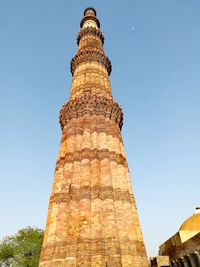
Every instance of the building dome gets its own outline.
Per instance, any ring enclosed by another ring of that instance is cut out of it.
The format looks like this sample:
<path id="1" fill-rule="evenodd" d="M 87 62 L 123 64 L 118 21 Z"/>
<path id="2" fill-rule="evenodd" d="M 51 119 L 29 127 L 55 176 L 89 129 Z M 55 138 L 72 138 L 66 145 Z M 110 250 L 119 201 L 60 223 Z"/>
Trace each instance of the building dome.
<path id="1" fill-rule="evenodd" d="M 179 230 L 182 231 L 195 231 L 200 232 L 200 208 L 196 208 L 196 212 L 184 222 L 181 226 Z"/>

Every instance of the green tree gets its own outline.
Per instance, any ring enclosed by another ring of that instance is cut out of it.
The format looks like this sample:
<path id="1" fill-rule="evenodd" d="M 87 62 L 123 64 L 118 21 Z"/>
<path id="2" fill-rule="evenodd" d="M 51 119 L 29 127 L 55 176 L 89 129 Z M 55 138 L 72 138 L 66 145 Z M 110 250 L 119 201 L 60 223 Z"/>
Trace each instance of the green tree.
<path id="1" fill-rule="evenodd" d="M 43 238 L 44 233 L 43 230 L 36 228 L 28 227 L 18 231 L 16 235 L 5 237 L 0 243 L 0 266 L 5 267 L 37 267 L 39 263 L 39 259 Z"/>
<path id="2" fill-rule="evenodd" d="M 14 241 L 12 237 L 7 237 L 3 239 L 0 244 L 0 266 L 11 266 L 14 262 Z"/>

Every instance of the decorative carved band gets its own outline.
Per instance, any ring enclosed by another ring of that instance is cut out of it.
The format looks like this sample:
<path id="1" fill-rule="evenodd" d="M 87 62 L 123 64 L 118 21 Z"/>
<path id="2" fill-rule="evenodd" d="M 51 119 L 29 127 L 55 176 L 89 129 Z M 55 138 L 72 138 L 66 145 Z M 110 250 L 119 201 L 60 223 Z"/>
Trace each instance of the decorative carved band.
<path id="1" fill-rule="evenodd" d="M 106 88 L 106 85 L 98 84 L 94 82 L 88 81 L 90 82 L 86 82 L 80 85 L 74 85 L 72 89 L 71 95 L 71 99 L 73 97 L 74 99 L 74 94 L 83 92 L 91 90 L 90 91 L 96 92 L 94 93 L 100 92 L 98 93 L 102 92 L 104 96 L 106 95 L 108 97 L 112 98 L 112 96 L 111 89 L 107 86 Z"/>
<path id="2" fill-rule="evenodd" d="M 110 136 L 114 137 L 118 138 L 121 143 L 122 141 L 122 137 L 118 130 L 112 129 L 108 129 L 105 124 L 105 127 L 92 126 L 90 133 L 91 135 L 94 132 L 98 133 L 97 134 L 101 133 L 105 133 L 107 135 L 112 135 Z M 82 135 L 83 135 L 84 130 L 83 128 L 79 128 L 78 123 L 79 122 L 77 122 L 67 129 L 68 130 L 64 132 L 62 136 L 62 141 L 67 139 L 71 137 L 71 136 Z M 113 128 L 115 128 L 114 126 Z"/>
<path id="3" fill-rule="evenodd" d="M 97 50 L 82 50 L 72 58 L 70 66 L 71 71 L 72 75 L 74 74 L 75 70 L 79 64 L 84 63 L 95 61 L 96 62 L 103 64 L 107 70 L 108 74 L 110 75 L 112 68 L 111 62 L 110 61 L 106 55 L 102 52 Z"/>
<path id="4" fill-rule="evenodd" d="M 115 261 L 113 266 L 117 267 L 121 266 L 121 259 L 122 255 L 127 255 L 144 257 L 146 256 L 143 241 L 135 240 L 131 240 L 127 238 L 120 239 L 116 238 L 96 238 L 91 239 L 85 238 L 79 238 L 75 240 L 69 239 L 65 241 L 58 241 L 48 245 L 43 248 L 41 256 L 42 261 L 52 261 L 52 252 L 55 256 L 55 258 L 62 259 L 68 259 L 65 257 L 73 257 L 78 258 L 84 256 L 85 264 L 88 259 L 90 264 L 92 259 L 85 257 L 87 256 L 91 257 L 96 255 L 100 255 L 104 256 L 109 255 L 109 258 L 113 257 L 112 262 Z M 86 264 L 80 266 L 90 266 Z M 76 259 L 73 260 L 76 261 Z"/>
<path id="5" fill-rule="evenodd" d="M 106 73 L 102 72 L 102 70 L 98 68 L 96 68 L 89 66 L 87 66 L 83 69 L 81 69 L 77 70 L 73 77 L 73 79 L 76 79 L 77 77 L 86 73 L 91 74 L 91 73 L 94 74 L 100 75 L 100 77 L 105 77 L 103 78 L 108 79 L 108 77 Z"/>
<path id="6" fill-rule="evenodd" d="M 50 202 L 59 203 L 70 202 L 71 200 L 75 201 L 79 201 L 82 199 L 94 200 L 95 199 L 100 199 L 103 201 L 107 199 L 111 199 L 115 201 L 122 201 L 126 203 L 134 203 L 134 201 L 133 194 L 131 194 L 127 191 L 123 191 L 120 189 L 114 189 L 114 188 L 110 186 L 102 187 L 97 186 L 93 187 L 87 186 L 83 186 L 79 188 L 72 187 L 68 188 L 68 192 L 63 192 L 55 193 L 51 196 L 50 201 Z"/>
<path id="7" fill-rule="evenodd" d="M 117 103 L 112 100 L 100 95 L 96 95 L 89 93 L 84 93 L 81 97 L 71 100 L 67 103 L 62 106 L 60 113 L 60 120 L 61 128 L 63 129 L 66 124 L 73 118 L 76 118 L 81 117 L 86 114 L 93 115 L 93 114 L 98 115 L 102 115 L 115 121 L 118 125 L 120 129 L 122 128 L 123 120 L 123 115 L 122 110 Z"/>
<path id="8" fill-rule="evenodd" d="M 64 130 L 63 131 L 61 142 L 63 142 L 69 138 L 70 138 L 73 136 L 79 135 L 83 135 L 85 126 L 83 125 L 90 125 L 90 134 L 94 133 L 94 132 L 98 134 L 103 133 L 104 133 L 108 136 L 109 135 L 113 137 L 113 138 L 116 137 L 121 143 L 122 141 L 123 143 L 121 134 L 118 128 L 112 125 L 116 123 L 112 121 L 106 121 L 106 117 L 104 120 L 104 121 L 103 125 L 101 121 L 100 123 L 98 118 L 97 120 L 97 116 L 93 116 L 92 118 L 83 118 L 83 117 L 78 120 L 74 121 L 71 121 L 71 123 L 69 123 L 67 128 Z"/>
<path id="9" fill-rule="evenodd" d="M 57 161 L 56 170 L 61 166 L 66 163 L 72 163 L 75 161 L 80 162 L 84 159 L 87 159 L 91 161 L 95 159 L 100 160 L 102 160 L 106 158 L 110 160 L 110 161 L 114 161 L 117 162 L 118 165 L 122 165 L 126 167 L 128 166 L 126 158 L 121 154 L 118 154 L 114 151 L 110 151 L 107 149 L 102 149 L 100 150 L 96 148 L 92 149 L 88 148 L 84 148 L 81 150 L 77 150 L 72 153 L 73 152 L 68 152 L 61 158 Z"/>
<path id="10" fill-rule="evenodd" d="M 102 32 L 100 30 L 93 27 L 88 27 L 83 29 L 78 33 L 77 38 L 77 43 L 79 46 L 80 39 L 84 36 L 88 35 L 92 35 L 96 36 L 100 38 L 102 42 L 103 45 L 104 41 L 104 36 Z"/>

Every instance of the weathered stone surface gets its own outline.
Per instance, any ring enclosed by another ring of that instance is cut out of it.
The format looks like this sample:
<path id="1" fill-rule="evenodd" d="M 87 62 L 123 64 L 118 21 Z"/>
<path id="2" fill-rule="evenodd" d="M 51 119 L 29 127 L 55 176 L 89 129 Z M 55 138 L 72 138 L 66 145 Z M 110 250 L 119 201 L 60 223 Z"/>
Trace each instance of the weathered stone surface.
<path id="1" fill-rule="evenodd" d="M 62 134 L 60 149 L 56 165 L 53 185 L 49 203 L 48 214 L 39 267 L 65 266 L 78 267 L 147 267 L 148 265 L 146 253 L 141 231 L 131 184 L 130 176 L 121 134 L 121 129 L 123 121 L 123 114 L 121 109 L 113 99 L 111 88 L 108 76 L 111 70 L 111 63 L 104 54 L 102 45 L 104 37 L 98 28 L 98 19 L 92 19 L 94 28 L 87 26 L 87 18 L 89 22 L 95 14 L 94 10 L 87 10 L 81 24 L 85 27 L 78 35 L 78 53 L 72 61 L 72 70 L 73 78 L 70 99 L 62 108 L 60 114 L 60 119 Z"/>
<path id="2" fill-rule="evenodd" d="M 103 96 L 109 99 L 112 99 L 112 95 L 110 82 L 108 77 L 108 73 L 105 67 L 100 64 L 99 62 L 91 61 L 91 62 L 79 64 L 76 68 L 76 69 L 73 76 L 72 85 L 71 89 L 70 100 L 73 100 L 82 96 L 83 94 L 88 93 L 99 95 Z"/>
<path id="3" fill-rule="evenodd" d="M 150 263 L 151 267 L 163 267 L 163 266 L 165 267 L 170 266 L 169 257 L 170 256 L 158 256 L 156 257 L 151 257 L 150 259 Z"/>

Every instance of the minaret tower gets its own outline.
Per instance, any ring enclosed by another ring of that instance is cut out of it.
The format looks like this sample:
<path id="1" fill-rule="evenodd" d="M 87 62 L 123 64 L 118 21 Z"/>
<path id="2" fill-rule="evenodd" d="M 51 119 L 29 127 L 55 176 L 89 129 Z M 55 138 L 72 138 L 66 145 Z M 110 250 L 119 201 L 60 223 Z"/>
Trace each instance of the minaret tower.
<path id="1" fill-rule="evenodd" d="M 39 267 L 46 267 L 147 267 L 148 263 L 132 189 L 130 176 L 121 135 L 121 129 L 123 122 L 123 116 L 121 108 L 113 99 L 109 76 L 111 72 L 111 62 L 105 54 L 103 49 L 104 37 L 100 29 L 100 24 L 94 8 L 87 8 L 84 12 L 84 16 L 80 24 L 81 29 L 77 37 L 78 50 L 71 62 L 71 72 L 73 77 L 69 102 L 65 103 L 60 112 L 60 122 L 62 130 L 62 136 L 51 195 L 49 203 L 48 215 Z"/>

